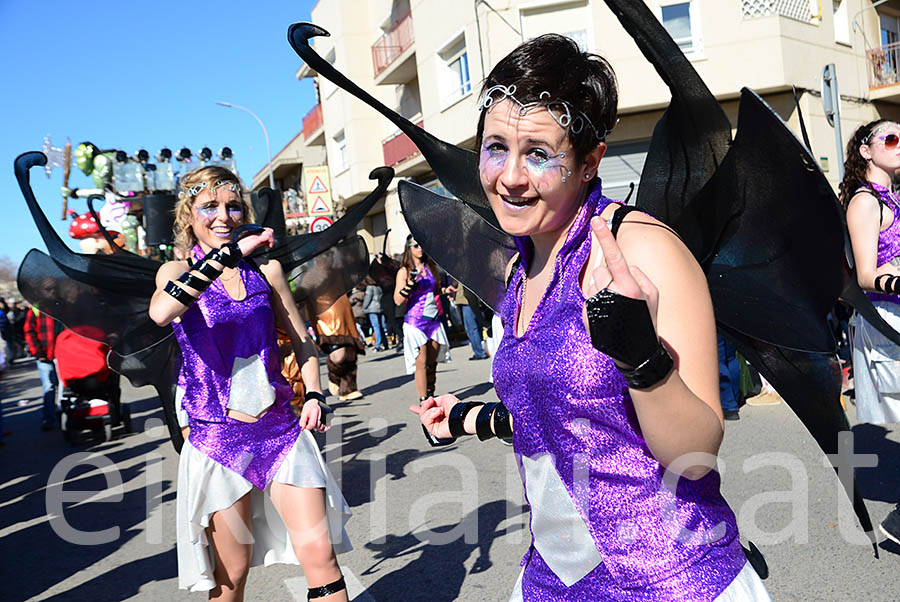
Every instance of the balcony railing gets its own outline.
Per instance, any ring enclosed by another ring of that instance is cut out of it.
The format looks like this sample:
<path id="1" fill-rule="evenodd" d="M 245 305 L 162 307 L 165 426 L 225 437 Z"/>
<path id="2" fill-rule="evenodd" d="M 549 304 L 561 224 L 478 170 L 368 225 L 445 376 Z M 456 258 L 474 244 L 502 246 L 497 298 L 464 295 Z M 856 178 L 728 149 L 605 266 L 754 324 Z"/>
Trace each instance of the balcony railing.
<path id="1" fill-rule="evenodd" d="M 303 127 L 304 138 L 309 139 L 323 124 L 323 118 L 321 104 L 317 104 L 304 116 L 302 121 Z"/>
<path id="2" fill-rule="evenodd" d="M 419 150 L 409 137 L 399 132 L 383 140 L 383 153 L 385 165 L 392 167 L 413 156 L 419 154 Z M 419 120 L 415 125 L 419 127 L 423 127 L 423 120 Z"/>
<path id="3" fill-rule="evenodd" d="M 380 37 L 372 47 L 374 73 L 376 77 L 386 69 L 415 41 L 411 13 L 408 13 L 393 24 L 391 29 Z"/>
<path id="4" fill-rule="evenodd" d="M 813 20 L 814 16 L 810 9 L 810 4 L 809 0 L 742 0 L 741 3 L 742 14 L 745 19 L 774 15 L 778 15 L 805 22 L 809 22 Z"/>
<path id="5" fill-rule="evenodd" d="M 892 85 L 900 83 L 900 48 L 900 42 L 896 42 L 885 46 L 867 51 L 868 74 L 869 88 L 873 89 Z"/>

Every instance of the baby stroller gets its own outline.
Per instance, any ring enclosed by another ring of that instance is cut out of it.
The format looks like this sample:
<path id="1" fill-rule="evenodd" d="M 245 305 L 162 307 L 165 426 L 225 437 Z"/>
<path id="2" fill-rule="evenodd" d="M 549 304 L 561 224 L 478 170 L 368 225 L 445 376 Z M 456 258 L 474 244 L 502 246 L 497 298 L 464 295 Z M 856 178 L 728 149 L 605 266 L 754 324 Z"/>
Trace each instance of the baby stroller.
<path id="1" fill-rule="evenodd" d="M 108 346 L 95 340 L 97 333 L 81 332 L 94 338 L 87 338 L 70 329 L 65 329 L 57 336 L 55 346 L 57 370 L 60 381 L 59 393 L 60 417 L 60 427 L 67 441 L 72 444 L 76 443 L 78 434 L 84 431 L 102 432 L 105 441 L 111 440 L 114 428 L 121 428 L 127 433 L 132 431 L 130 410 L 120 404 L 121 393 L 119 375 L 111 371 L 106 362 L 106 356 L 109 350 Z"/>

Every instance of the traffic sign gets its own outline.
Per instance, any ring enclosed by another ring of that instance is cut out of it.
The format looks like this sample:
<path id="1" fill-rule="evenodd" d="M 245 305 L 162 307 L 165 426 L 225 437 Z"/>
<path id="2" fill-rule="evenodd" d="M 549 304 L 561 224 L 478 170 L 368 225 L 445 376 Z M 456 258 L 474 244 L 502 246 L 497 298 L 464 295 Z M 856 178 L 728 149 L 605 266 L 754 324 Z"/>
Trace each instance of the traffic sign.
<path id="1" fill-rule="evenodd" d="M 330 214 L 331 210 L 328 204 L 322 196 L 316 196 L 312 203 L 310 210 L 310 215 L 317 215 Z"/>
<path id="2" fill-rule="evenodd" d="M 321 194 L 328 193 L 328 189 L 323 182 L 319 176 L 315 176 L 308 190 L 309 194 Z"/>
<path id="3" fill-rule="evenodd" d="M 322 216 L 314 219 L 310 224 L 309 230 L 311 233 L 320 232 L 326 229 L 331 226 L 333 222 L 330 218 Z"/>

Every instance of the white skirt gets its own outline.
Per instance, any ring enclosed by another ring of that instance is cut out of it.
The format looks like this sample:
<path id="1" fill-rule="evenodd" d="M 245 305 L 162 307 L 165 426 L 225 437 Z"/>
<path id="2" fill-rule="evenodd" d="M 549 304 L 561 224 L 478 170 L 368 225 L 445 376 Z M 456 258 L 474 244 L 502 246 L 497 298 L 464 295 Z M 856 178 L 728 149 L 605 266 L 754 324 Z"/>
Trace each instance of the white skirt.
<path id="1" fill-rule="evenodd" d="M 735 578 L 713 602 L 771 602 L 771 599 L 762 581 L 748 561 Z M 519 575 L 509 602 L 523 602 L 522 587 L 521 583 L 524 572 L 524 567 Z"/>
<path id="2" fill-rule="evenodd" d="M 251 491 L 251 534 L 244 534 L 248 542 L 253 542 L 251 566 L 281 563 L 299 564 L 285 526 L 270 498 L 268 488 L 265 494 L 240 475 L 220 465 L 185 441 L 180 457 L 177 493 L 177 548 L 179 588 L 194 591 L 207 591 L 216 587 L 214 576 L 214 551 L 210 548 L 206 532 L 213 513 L 227 508 Z M 311 431 L 303 430 L 276 473 L 273 481 L 305 488 L 324 488 L 329 529 L 336 554 L 353 548 L 343 527 L 352 514 L 334 479 L 329 473 Z"/>
<path id="3" fill-rule="evenodd" d="M 853 332 L 851 339 L 857 419 L 861 422 L 880 424 L 900 422 L 900 348 L 884 336 L 858 314 L 854 314 L 851 324 Z M 900 331 L 900 305 L 891 302 L 877 301 L 874 304 L 879 314 L 896 330 Z"/>
<path id="4" fill-rule="evenodd" d="M 439 344 L 438 357 L 439 361 L 450 362 L 450 357 L 449 342 L 442 322 L 430 338 L 424 332 L 418 328 L 404 321 L 403 324 L 404 348 L 404 355 L 406 371 L 407 374 L 414 374 L 416 361 L 421 346 L 425 344 L 430 340 L 436 340 Z"/>

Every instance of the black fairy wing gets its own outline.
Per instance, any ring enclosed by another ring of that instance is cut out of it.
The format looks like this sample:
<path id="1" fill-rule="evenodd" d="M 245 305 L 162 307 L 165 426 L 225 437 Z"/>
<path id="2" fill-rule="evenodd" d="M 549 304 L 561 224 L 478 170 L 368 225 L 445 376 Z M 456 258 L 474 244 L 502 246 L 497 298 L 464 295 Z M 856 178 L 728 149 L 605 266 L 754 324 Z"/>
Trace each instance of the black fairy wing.
<path id="1" fill-rule="evenodd" d="M 160 263 L 129 253 L 115 253 L 111 255 L 87 255 L 72 252 L 57 235 L 39 206 L 30 186 L 29 169 L 33 166 L 46 164 L 46 158 L 42 153 L 30 152 L 19 156 L 15 161 L 15 172 L 21 190 L 50 255 L 31 250 L 19 268 L 18 284 L 24 296 L 43 311 L 70 327 L 87 326 L 103 332 L 103 341 L 123 356 L 154 347 L 173 333 L 170 327 L 158 327 L 148 316 L 149 301 L 155 290 L 154 279 Z"/>
<path id="2" fill-rule="evenodd" d="M 707 256 L 715 242 L 706 234 L 722 224 L 709 223 L 710 215 L 696 206 L 696 197 L 713 175 L 727 153 L 731 139 L 731 125 L 726 115 L 701 78 L 656 17 L 644 3 L 630 0 L 607 0 L 607 4 L 670 89 L 672 97 L 670 104 L 655 126 L 635 203 L 639 207 L 674 228 L 694 255 L 699 258 Z"/>
<path id="3" fill-rule="evenodd" d="M 367 247 L 363 238 L 357 235 L 341 241 L 291 271 L 287 276 L 294 298 L 298 306 L 308 306 L 311 316 L 325 312 L 330 307 L 340 298 L 365 278 L 369 270 L 369 260 Z"/>
<path id="4" fill-rule="evenodd" d="M 843 260 L 845 226 L 837 200 L 814 159 L 775 113 L 755 93 L 743 90 L 737 138 L 723 158 L 718 145 L 722 136 L 698 121 L 699 107 L 711 107 L 715 99 L 678 50 L 658 20 L 643 3 L 606 0 L 671 89 L 677 110 L 668 114 L 666 127 L 656 129 L 650 147 L 666 148 L 646 161 L 636 205 L 651 212 L 661 211 L 660 217 L 682 235 L 706 272 L 719 328 L 760 372 L 770 380 L 827 454 L 837 452 L 838 434 L 849 427 L 840 404 L 840 371 L 836 370 L 835 343 L 825 321 L 842 290 L 853 290 Z M 870 519 L 855 485 L 846 488 L 862 527 L 874 542 Z M 664 181 L 645 188 L 643 178 L 658 171 L 671 180 L 671 186 Z M 691 149 L 678 153 L 680 142 L 670 132 L 679 131 Z M 701 174 L 690 186 L 683 184 L 691 174 Z M 860 304 L 872 306 L 863 295 Z"/>
<path id="5" fill-rule="evenodd" d="M 159 327 L 149 319 L 149 301 L 155 289 L 154 279 L 159 263 L 120 249 L 111 255 L 84 255 L 72 252 L 57 235 L 39 206 L 30 186 L 29 168 L 47 163 L 43 153 L 32 152 L 21 155 L 15 160 L 15 172 L 21 190 L 50 255 L 33 249 L 26 256 L 19 269 L 17 284 L 24 298 L 77 334 L 108 344 L 111 348 L 107 360 L 112 369 L 126 376 L 134 386 L 154 385 L 166 414 L 166 421 L 176 449 L 180 451 L 183 440 L 175 418 L 174 389 L 175 369 L 172 360 L 178 352 L 171 327 Z"/>
<path id="6" fill-rule="evenodd" d="M 349 209 L 343 217 L 335 221 L 333 225 L 319 232 L 289 236 L 271 249 L 250 255 L 254 258 L 261 257 L 268 259 L 274 259 L 280 262 L 285 273 L 290 274 L 300 266 L 339 242 L 356 234 L 359 223 L 382 197 L 386 191 L 394 175 L 394 170 L 389 167 L 374 168 L 368 177 L 378 181 L 376 188 L 362 200 Z"/>
<path id="7" fill-rule="evenodd" d="M 459 200 L 442 196 L 415 184 L 400 180 L 398 187 L 402 210 L 412 233 L 417 241 L 429 240 L 428 255 L 433 259 L 454 278 L 461 282 L 497 313 L 506 291 L 505 280 L 505 271 L 511 257 L 516 250 L 511 236 L 492 226 L 473 208 Z M 469 258 L 475 249 L 479 250 L 479 261 L 473 262 Z"/>
<path id="8" fill-rule="evenodd" d="M 355 84 L 315 52 L 309 45 L 309 38 L 330 35 L 326 30 L 309 23 L 295 23 L 288 28 L 288 40 L 295 52 L 316 72 L 378 111 L 407 135 L 418 148 L 441 182 L 461 203 L 441 205 L 441 211 L 431 212 L 438 207 L 427 202 L 446 198 L 427 192 L 408 192 L 414 189 L 401 183 L 398 189 L 407 191 L 407 201 L 404 205 L 407 222 L 426 251 L 444 270 L 456 277 L 492 307 L 497 307 L 500 297 L 495 289 L 494 281 L 502 282 L 506 263 L 498 267 L 498 258 L 507 254 L 509 246 L 483 191 L 478 176 L 478 158 L 474 152 L 440 140 L 387 107 Z M 443 244 L 447 239 L 456 241 L 454 248 L 459 247 L 459 239 L 478 238 L 480 245 L 471 247 L 462 247 L 467 253 L 452 252 Z M 415 223 L 420 217 L 424 223 L 440 225 L 437 231 Z M 485 278 L 473 265 L 492 270 Z M 436 215 L 443 215 L 445 220 L 434 221 Z M 418 201 L 426 201 L 420 208 L 415 206 Z M 477 223 L 477 219 L 483 220 L 484 224 Z"/>

